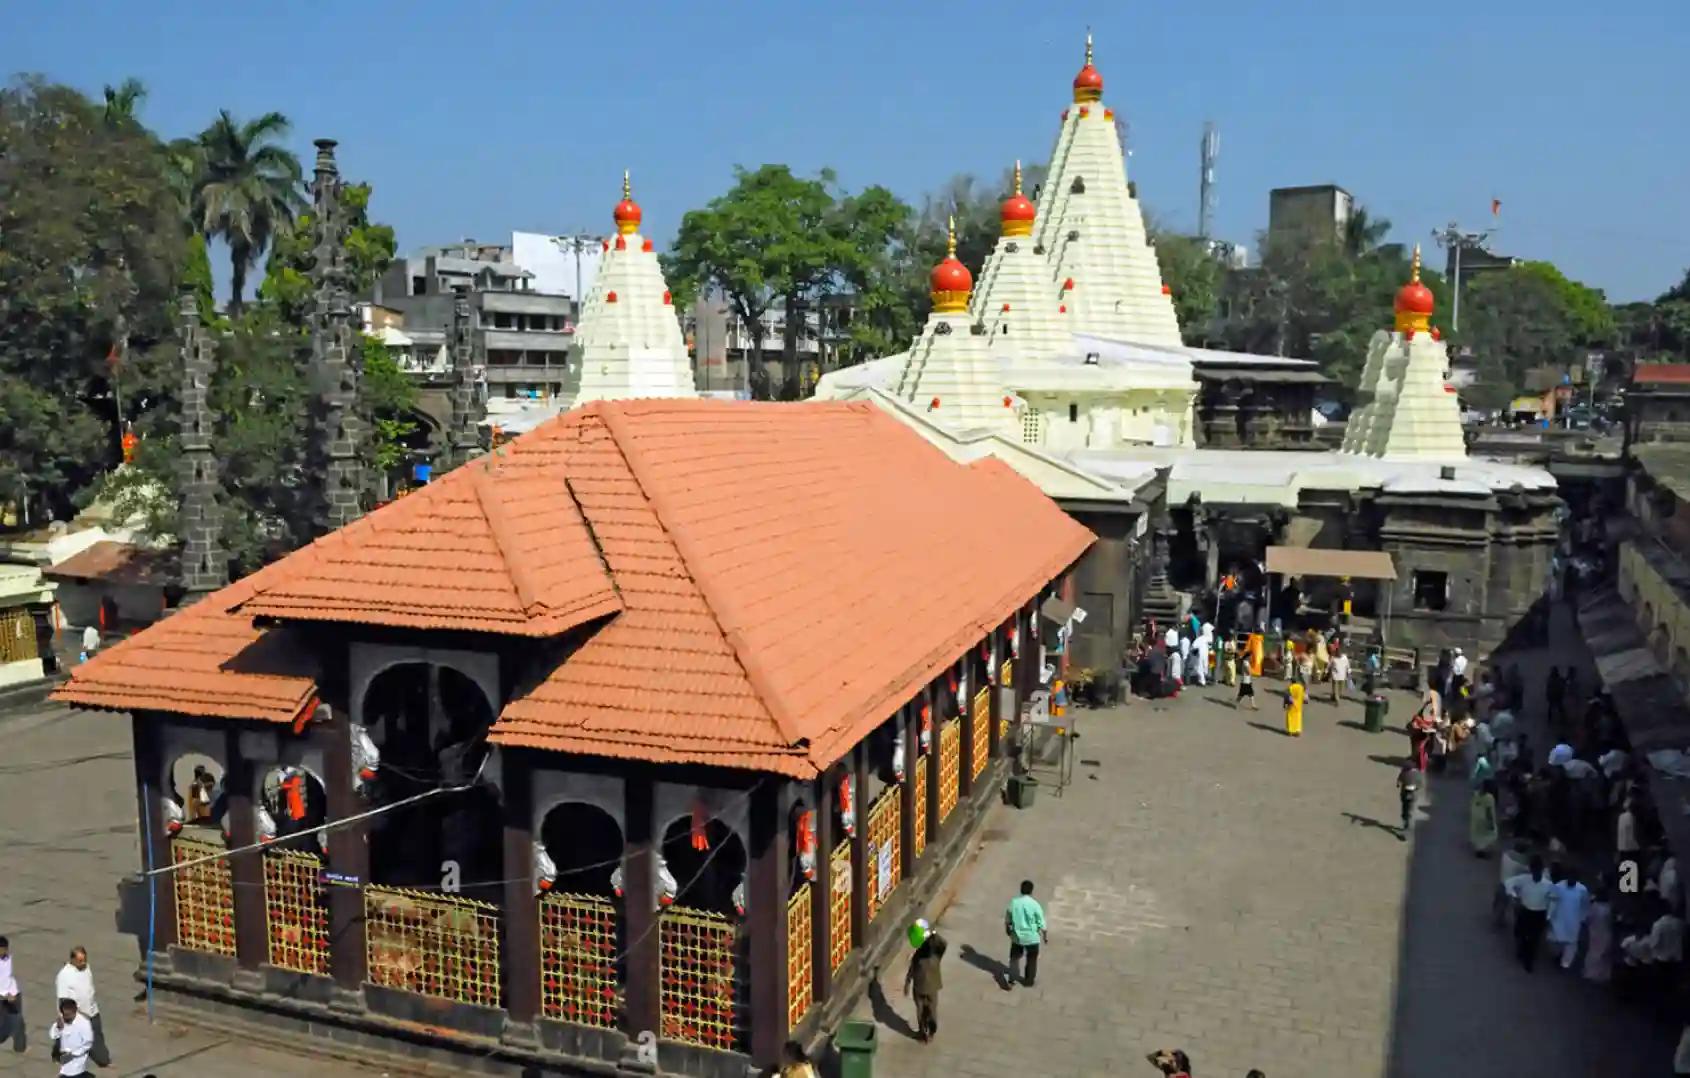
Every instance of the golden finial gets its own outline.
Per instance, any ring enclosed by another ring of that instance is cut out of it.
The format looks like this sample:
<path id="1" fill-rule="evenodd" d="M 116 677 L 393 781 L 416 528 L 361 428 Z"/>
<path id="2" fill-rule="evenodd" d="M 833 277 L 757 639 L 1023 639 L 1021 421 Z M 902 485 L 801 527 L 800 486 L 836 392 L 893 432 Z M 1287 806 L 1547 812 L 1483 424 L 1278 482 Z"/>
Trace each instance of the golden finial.
<path id="1" fill-rule="evenodd" d="M 1087 66 L 1093 64 L 1093 40 L 1091 31 L 1088 26 L 1086 35 L 1085 50 L 1085 57 L 1084 61 Z"/>
<path id="2" fill-rule="evenodd" d="M 631 199 L 631 182 L 629 170 L 625 169 L 624 173 L 622 189 L 622 196 L 624 200 Z"/>
<path id="3" fill-rule="evenodd" d="M 947 226 L 948 235 L 947 238 L 947 257 L 955 257 L 957 248 L 954 215 L 948 217 Z"/>
<path id="4" fill-rule="evenodd" d="M 1414 246 L 1411 268 L 1411 282 L 1416 283 L 1420 282 L 1421 260 L 1421 249 L 1418 243 Z"/>
<path id="5" fill-rule="evenodd" d="M 1022 195 L 1022 165 L 1018 158 L 1015 162 L 1013 174 L 1013 195 Z"/>

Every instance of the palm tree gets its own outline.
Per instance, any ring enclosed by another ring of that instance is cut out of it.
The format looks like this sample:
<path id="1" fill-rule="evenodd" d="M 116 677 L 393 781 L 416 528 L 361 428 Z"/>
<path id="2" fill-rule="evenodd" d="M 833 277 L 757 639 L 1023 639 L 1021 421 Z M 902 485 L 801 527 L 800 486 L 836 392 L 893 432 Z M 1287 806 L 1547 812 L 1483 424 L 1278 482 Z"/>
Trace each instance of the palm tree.
<path id="1" fill-rule="evenodd" d="M 229 244 L 232 269 L 230 314 L 240 313 L 247 271 L 256 265 L 275 234 L 292 226 L 295 212 L 304 206 L 302 166 L 295 155 L 275 142 L 288 133 L 291 124 L 283 114 L 271 112 L 242 124 L 225 109 L 198 138 L 201 169 L 194 187 L 192 203 L 194 223 L 206 237 L 221 237 Z"/>
<path id="2" fill-rule="evenodd" d="M 1372 252 L 1390 231 L 1391 223 L 1388 219 L 1371 217 L 1365 207 L 1357 205 L 1346 221 L 1340 244 L 1344 253 L 1353 258 L 1358 258 Z"/>
<path id="3" fill-rule="evenodd" d="M 104 122 L 108 128 L 123 129 L 138 125 L 139 106 L 149 93 L 143 83 L 134 77 L 129 77 L 116 87 L 104 85 Z"/>

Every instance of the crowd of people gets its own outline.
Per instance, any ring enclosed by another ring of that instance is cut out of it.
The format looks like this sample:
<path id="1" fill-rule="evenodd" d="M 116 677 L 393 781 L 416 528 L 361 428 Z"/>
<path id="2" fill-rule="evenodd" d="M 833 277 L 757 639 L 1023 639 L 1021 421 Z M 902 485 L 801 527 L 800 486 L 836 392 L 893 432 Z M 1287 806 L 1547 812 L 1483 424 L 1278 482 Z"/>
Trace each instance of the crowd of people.
<path id="1" fill-rule="evenodd" d="M 87 950 L 78 946 L 71 949 L 67 961 L 55 976 L 54 993 L 57 1004 L 57 1019 L 48 1027 L 49 1055 L 58 1076 L 86 1075 L 91 1064 L 109 1068 L 112 1061 L 106 1042 Z M 8 1046 L 15 1055 L 27 1053 L 29 1040 L 24 1014 L 24 994 L 14 974 L 9 939 L 0 935 L 0 1047 Z"/>

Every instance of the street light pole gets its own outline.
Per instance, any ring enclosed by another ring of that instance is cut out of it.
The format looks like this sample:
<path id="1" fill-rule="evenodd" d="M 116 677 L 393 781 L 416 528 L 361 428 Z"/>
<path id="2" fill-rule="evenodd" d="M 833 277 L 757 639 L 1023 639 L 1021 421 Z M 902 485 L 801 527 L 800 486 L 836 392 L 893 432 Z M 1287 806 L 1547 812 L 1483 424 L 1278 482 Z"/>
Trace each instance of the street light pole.
<path id="1" fill-rule="evenodd" d="M 1451 333 L 1459 333 L 1459 323 L 1462 262 L 1463 249 L 1468 246 L 1479 247 L 1494 233 L 1494 229 L 1478 231 L 1463 231 L 1457 223 L 1453 221 L 1441 230 L 1433 230 L 1433 238 L 1441 246 L 1451 250 L 1453 262 L 1452 283 L 1452 316 Z"/>

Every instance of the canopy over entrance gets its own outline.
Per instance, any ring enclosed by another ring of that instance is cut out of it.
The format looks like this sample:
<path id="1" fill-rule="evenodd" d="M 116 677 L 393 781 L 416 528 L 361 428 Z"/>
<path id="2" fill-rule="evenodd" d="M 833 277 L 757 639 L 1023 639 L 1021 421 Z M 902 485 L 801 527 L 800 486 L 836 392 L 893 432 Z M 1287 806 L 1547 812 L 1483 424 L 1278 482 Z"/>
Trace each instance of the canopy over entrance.
<path id="1" fill-rule="evenodd" d="M 1283 575 L 1382 580 L 1396 580 L 1398 575 L 1390 555 L 1379 551 L 1344 550 L 1279 546 L 1269 546 L 1267 550 L 1267 572 Z"/>

